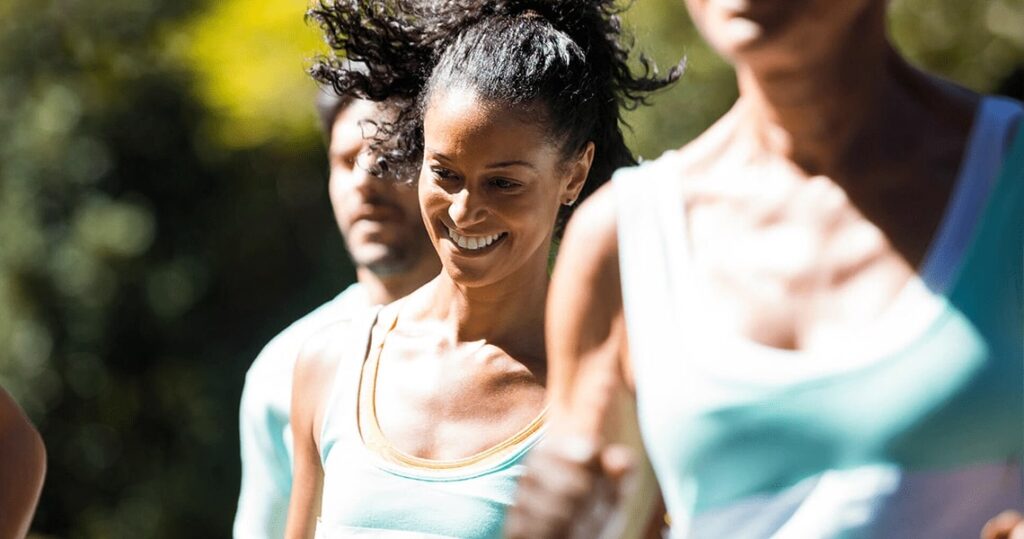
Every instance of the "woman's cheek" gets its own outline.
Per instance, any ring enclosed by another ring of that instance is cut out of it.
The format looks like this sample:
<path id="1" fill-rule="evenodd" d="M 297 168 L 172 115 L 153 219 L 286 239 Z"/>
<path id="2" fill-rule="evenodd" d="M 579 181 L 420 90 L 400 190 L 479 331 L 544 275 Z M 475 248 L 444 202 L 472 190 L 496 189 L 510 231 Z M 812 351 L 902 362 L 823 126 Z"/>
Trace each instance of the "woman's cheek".
<path id="1" fill-rule="evenodd" d="M 443 219 L 443 214 L 447 213 L 450 202 L 449 201 L 446 192 L 435 187 L 424 190 L 421 188 L 419 197 L 420 209 L 423 219 L 424 224 L 431 237 L 437 235 L 437 223 Z"/>

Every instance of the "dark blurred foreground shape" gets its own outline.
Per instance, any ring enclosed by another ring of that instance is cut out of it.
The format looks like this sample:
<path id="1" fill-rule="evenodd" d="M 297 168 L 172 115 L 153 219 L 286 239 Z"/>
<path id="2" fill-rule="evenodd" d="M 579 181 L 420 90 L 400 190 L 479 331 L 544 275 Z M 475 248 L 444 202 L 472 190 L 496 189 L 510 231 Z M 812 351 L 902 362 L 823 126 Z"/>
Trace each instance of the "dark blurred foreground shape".
<path id="1" fill-rule="evenodd" d="M 339 291 L 352 277 L 325 198 L 325 166 L 309 99 L 297 95 L 281 110 L 267 111 L 267 117 L 308 118 L 308 129 L 257 137 L 236 128 L 234 141 L 210 127 L 224 112 L 201 89 L 211 71 L 246 86 L 247 67 L 260 66 L 274 50 L 259 39 L 240 44 L 235 36 L 268 7 L 245 0 L 74 0 L 69 2 L 0 0 L 0 383 L 24 407 L 47 441 L 49 470 L 34 529 L 41 537 L 228 537 L 238 488 L 237 409 L 243 374 L 263 342 L 289 322 Z M 915 60 L 980 90 L 1020 94 L 1024 47 L 1024 0 L 895 0 L 893 33 Z M 655 98 L 655 106 L 630 116 L 633 148 L 648 159 L 691 138 L 727 108 L 736 95 L 730 73 L 698 40 L 678 0 L 641 0 L 628 16 L 644 49 L 666 66 L 685 53 L 691 68 L 676 89 Z M 212 37 L 201 44 L 234 60 L 218 65 L 193 66 L 174 59 L 174 29 L 229 2 L 233 8 L 211 23 Z M 264 68 L 294 78 L 305 60 L 298 54 L 293 62 L 270 63 Z M 302 2 L 293 2 L 295 28 L 301 28 Z M 226 98 L 247 99 L 248 93 L 227 91 Z"/>

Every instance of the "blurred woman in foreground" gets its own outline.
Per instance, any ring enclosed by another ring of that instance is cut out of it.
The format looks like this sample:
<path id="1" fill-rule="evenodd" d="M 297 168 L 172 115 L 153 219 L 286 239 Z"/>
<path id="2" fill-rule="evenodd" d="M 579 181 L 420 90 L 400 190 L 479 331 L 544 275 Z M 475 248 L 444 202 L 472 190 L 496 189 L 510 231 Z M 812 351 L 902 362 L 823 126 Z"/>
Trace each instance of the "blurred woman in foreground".
<path id="1" fill-rule="evenodd" d="M 638 423 L 673 521 L 674 537 L 976 537 L 987 520 L 1003 509 L 1024 507 L 1020 469 L 1024 408 L 1022 263 L 1024 219 L 1024 135 L 1020 134 L 1021 104 L 982 96 L 912 67 L 895 51 L 885 32 L 886 0 L 732 1 L 686 0 L 690 13 L 707 40 L 735 66 L 741 96 L 731 111 L 691 144 L 637 168 L 624 170 L 580 209 L 567 230 L 548 302 L 547 330 L 553 417 L 551 443 L 535 452 L 509 524 L 515 537 L 556 537 L 581 524 L 592 486 L 622 475 L 623 458 L 610 459 L 615 431 Z"/>

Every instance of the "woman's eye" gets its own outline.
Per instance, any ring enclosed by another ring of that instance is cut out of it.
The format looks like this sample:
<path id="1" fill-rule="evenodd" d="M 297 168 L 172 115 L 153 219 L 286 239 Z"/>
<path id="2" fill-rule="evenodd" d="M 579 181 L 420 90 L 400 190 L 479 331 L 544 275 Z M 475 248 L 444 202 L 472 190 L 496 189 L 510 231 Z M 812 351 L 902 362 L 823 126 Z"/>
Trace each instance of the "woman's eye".
<path id="1" fill-rule="evenodd" d="M 440 180 L 449 181 L 455 179 L 456 175 L 450 170 L 438 167 L 430 168 L 435 178 Z"/>
<path id="2" fill-rule="evenodd" d="M 504 190 L 509 190 L 517 188 L 520 184 L 516 182 L 507 179 L 501 178 L 497 178 L 492 180 L 492 184 L 499 189 Z"/>

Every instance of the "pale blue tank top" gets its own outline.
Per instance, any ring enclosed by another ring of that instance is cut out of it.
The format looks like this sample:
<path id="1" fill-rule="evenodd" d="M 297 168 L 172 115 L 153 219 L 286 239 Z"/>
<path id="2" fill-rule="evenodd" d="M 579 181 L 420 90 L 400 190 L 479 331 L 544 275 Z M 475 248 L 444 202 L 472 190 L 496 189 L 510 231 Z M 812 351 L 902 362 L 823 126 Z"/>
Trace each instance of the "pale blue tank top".
<path id="1" fill-rule="evenodd" d="M 857 344 L 817 355 L 768 348 L 716 327 L 702 311 L 711 307 L 689 258 L 683 200 L 673 155 L 615 174 L 621 279 L 641 429 L 669 509 L 675 537 L 976 537 L 985 521 L 1006 507 L 1024 507 L 1019 464 L 1024 446 L 1024 132 L 1010 140 L 1022 113 L 1020 103 L 987 97 L 978 109 L 951 204 L 918 274 Z"/>
<path id="2" fill-rule="evenodd" d="M 340 361 L 321 431 L 321 459 L 325 475 L 321 514 L 316 539 L 361 536 L 402 539 L 425 538 L 500 539 L 506 511 L 513 502 L 518 480 L 524 471 L 523 458 L 544 434 L 543 415 L 505 442 L 485 452 L 464 459 L 445 461 L 427 460 L 404 454 L 389 445 L 381 433 L 373 411 L 378 350 L 370 350 L 370 335 L 380 310 L 374 310 L 351 327 L 351 349 Z"/>

